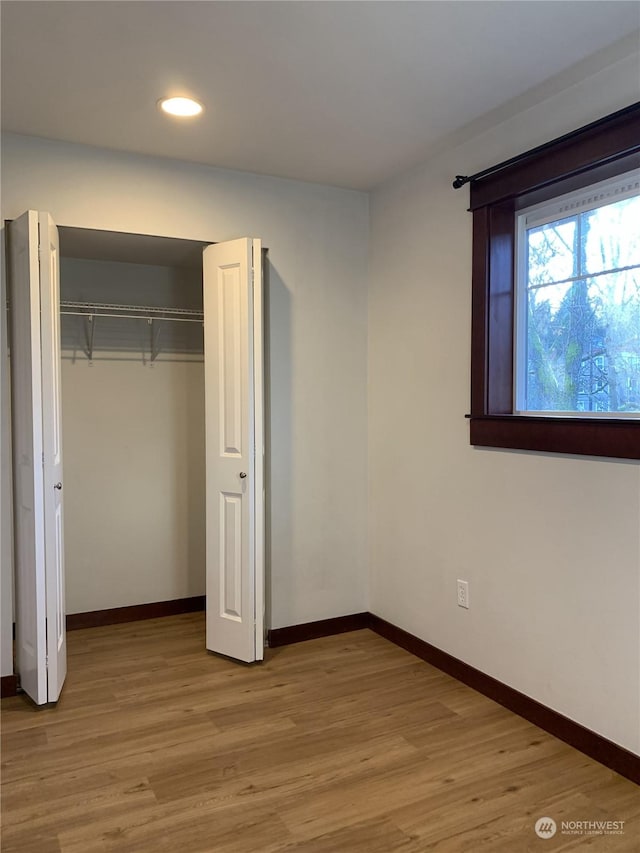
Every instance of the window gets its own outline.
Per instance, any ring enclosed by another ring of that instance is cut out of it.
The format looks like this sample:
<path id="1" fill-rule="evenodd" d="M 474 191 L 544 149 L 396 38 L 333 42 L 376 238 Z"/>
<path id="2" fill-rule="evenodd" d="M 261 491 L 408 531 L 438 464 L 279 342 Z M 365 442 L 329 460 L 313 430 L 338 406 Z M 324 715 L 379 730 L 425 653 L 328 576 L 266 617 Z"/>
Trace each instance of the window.
<path id="1" fill-rule="evenodd" d="M 522 413 L 613 413 L 617 416 L 640 417 L 640 399 L 635 393 L 640 357 L 640 172 L 628 174 L 532 207 L 517 213 L 515 380 L 516 411 Z"/>
<path id="2" fill-rule="evenodd" d="M 636 104 L 501 165 L 471 181 L 471 209 L 473 213 L 473 276 L 470 440 L 473 445 L 640 459 L 640 342 L 640 187 L 640 104 Z"/>

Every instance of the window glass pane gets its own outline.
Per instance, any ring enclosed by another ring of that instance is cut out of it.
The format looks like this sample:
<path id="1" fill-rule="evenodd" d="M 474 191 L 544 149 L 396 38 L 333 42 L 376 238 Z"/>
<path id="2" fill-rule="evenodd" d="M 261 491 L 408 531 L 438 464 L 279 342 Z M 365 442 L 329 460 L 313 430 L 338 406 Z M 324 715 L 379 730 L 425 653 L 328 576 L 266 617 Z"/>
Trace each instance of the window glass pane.
<path id="1" fill-rule="evenodd" d="M 576 233 L 577 217 L 572 217 L 527 230 L 528 264 L 528 277 L 530 285 L 559 281 L 572 277 L 578 272 L 575 266 L 576 261 L 574 244 Z"/>
<path id="2" fill-rule="evenodd" d="M 518 408 L 523 411 L 640 414 L 640 195 L 615 199 L 616 185 L 603 189 L 609 196 L 597 209 L 579 209 L 593 202 L 594 195 L 568 200 L 575 211 L 569 216 L 526 229 L 520 249 L 525 255 L 519 267 L 527 279 L 519 282 L 521 313 L 518 328 L 516 370 Z M 532 215 L 544 223 L 545 207 L 538 207 Z M 619 186 L 620 192 L 627 192 L 627 181 Z"/>
<path id="3" fill-rule="evenodd" d="M 640 264 L 640 197 L 635 197 L 608 204 L 580 216 L 580 226 L 583 255 L 581 266 L 581 273 L 595 273 Z"/>
<path id="4" fill-rule="evenodd" d="M 636 269 L 581 279 L 562 285 L 552 285 L 528 289 L 526 349 L 527 359 L 525 410 L 640 413 L 640 272 Z"/>
<path id="5" fill-rule="evenodd" d="M 565 388 L 565 352 L 566 346 L 561 332 L 563 310 L 573 283 L 537 287 L 528 292 L 527 345 L 527 369 L 525 409 L 534 410 L 566 411 L 567 407 Z"/>

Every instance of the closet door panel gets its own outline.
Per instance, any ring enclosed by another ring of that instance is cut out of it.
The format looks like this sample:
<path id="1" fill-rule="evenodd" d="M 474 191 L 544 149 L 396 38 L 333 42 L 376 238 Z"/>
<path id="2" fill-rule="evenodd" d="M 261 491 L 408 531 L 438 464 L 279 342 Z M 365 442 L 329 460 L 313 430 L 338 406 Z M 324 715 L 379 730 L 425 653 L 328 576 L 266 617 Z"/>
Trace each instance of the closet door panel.
<path id="1" fill-rule="evenodd" d="M 46 590 L 45 567 L 42 411 L 40 332 L 40 300 L 38 242 L 38 213 L 29 211 L 9 224 L 9 295 L 11 331 L 12 436 L 14 471 L 14 490 L 16 666 L 24 692 L 37 704 L 47 703 L 46 642 Z"/>
<path id="2" fill-rule="evenodd" d="M 12 405 L 12 432 L 14 467 L 15 568 L 16 590 L 16 661 L 22 687 L 30 698 L 39 705 L 58 700 L 66 674 L 66 647 L 62 479 L 62 453 L 60 392 L 59 258 L 57 229 L 48 214 L 29 211 L 9 225 Z"/>
<path id="3" fill-rule="evenodd" d="M 257 603 L 262 601 L 261 585 L 257 596 L 255 586 L 263 584 L 263 577 L 256 577 L 256 426 L 253 273 L 255 240 L 243 239 L 209 246 L 203 253 L 204 275 L 205 368 L 206 474 L 207 649 L 248 663 L 262 657 L 262 616 L 256 612 Z"/>
<path id="4" fill-rule="evenodd" d="M 39 213 L 40 252 L 41 346 L 43 440 L 44 462 L 43 482 L 44 487 L 45 553 L 47 601 L 48 702 L 57 701 L 66 675 L 65 579 L 64 574 L 63 464 L 62 445 L 60 325 L 59 240 L 57 228 L 48 213 Z"/>

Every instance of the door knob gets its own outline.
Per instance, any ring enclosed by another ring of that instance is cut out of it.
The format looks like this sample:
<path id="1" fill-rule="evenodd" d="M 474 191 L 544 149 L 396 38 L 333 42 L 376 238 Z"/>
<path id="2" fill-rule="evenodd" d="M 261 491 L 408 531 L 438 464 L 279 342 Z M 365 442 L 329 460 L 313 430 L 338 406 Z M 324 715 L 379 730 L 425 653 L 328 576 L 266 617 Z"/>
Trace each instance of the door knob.
<path id="1" fill-rule="evenodd" d="M 59 482 L 54 485 L 54 489 L 61 490 L 62 490 L 62 484 L 63 483 Z"/>
<path id="2" fill-rule="evenodd" d="M 239 476 L 241 479 L 245 479 L 247 476 L 248 475 L 244 472 L 240 472 Z"/>

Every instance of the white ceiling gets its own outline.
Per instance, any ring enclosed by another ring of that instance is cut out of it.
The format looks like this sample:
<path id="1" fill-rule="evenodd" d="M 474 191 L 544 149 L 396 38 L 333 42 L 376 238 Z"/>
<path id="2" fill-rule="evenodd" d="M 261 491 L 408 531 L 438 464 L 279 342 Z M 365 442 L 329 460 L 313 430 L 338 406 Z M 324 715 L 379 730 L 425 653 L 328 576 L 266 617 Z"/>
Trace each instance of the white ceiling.
<path id="1" fill-rule="evenodd" d="M 77 2 L 35 2 L 4 0 L 2 7 L 2 117 L 4 130 L 366 190 L 421 160 L 434 144 L 459 128 L 640 27 L 640 2 L 553 0 L 414 2 L 174 2 L 81 0 Z M 171 94 L 190 94 L 206 104 L 202 118 L 181 123 L 159 113 L 156 99 Z"/>

